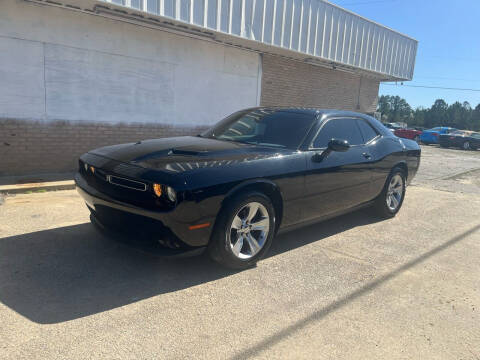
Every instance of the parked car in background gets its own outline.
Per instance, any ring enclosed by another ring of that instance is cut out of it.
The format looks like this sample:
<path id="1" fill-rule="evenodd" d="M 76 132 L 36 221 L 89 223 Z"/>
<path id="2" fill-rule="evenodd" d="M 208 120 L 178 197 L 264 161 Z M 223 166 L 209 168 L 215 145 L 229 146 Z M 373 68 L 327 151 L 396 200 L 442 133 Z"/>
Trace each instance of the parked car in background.
<path id="1" fill-rule="evenodd" d="M 423 132 L 415 129 L 406 128 L 404 129 L 398 129 L 394 130 L 394 134 L 398 137 L 414 140 L 414 141 L 419 142 L 420 136 L 422 133 Z"/>
<path id="2" fill-rule="evenodd" d="M 91 151 L 81 156 L 75 180 L 78 190 L 90 209 L 92 222 L 101 228 L 130 238 L 130 244 L 152 252 L 170 255 L 196 254 L 204 250 L 216 261 L 226 266 L 239 269 L 251 266 L 264 256 L 278 231 L 324 219 L 370 205 L 383 217 L 394 217 L 401 208 L 407 185 L 415 175 L 419 166 L 421 150 L 418 144 L 410 140 L 397 138 L 374 118 L 358 113 L 328 110 L 285 108 L 254 108 L 236 112 L 200 135 L 146 140 L 128 144 L 109 146 Z"/>
<path id="3" fill-rule="evenodd" d="M 420 136 L 420 141 L 424 144 L 438 144 L 439 142 L 439 136 L 442 134 L 449 134 L 457 130 L 457 129 L 449 127 L 436 127 L 428 130 L 424 130 Z"/>
<path id="4" fill-rule="evenodd" d="M 471 131 L 459 130 L 447 134 L 443 134 L 439 135 L 439 142 L 441 147 L 457 147 L 461 148 L 465 150 L 471 150 L 469 149 L 475 150 L 480 148 L 480 133 Z"/>
<path id="5" fill-rule="evenodd" d="M 389 129 L 389 130 L 393 132 L 397 129 L 399 129 L 403 128 L 400 124 L 396 123 L 383 123 L 383 125 Z"/>

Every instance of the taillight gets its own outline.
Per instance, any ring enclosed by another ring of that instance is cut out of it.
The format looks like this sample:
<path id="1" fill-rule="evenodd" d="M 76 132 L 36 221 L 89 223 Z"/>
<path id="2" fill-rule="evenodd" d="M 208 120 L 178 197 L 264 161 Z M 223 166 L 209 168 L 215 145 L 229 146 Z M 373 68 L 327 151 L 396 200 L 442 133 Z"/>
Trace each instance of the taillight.
<path id="1" fill-rule="evenodd" d="M 438 138 L 439 134 L 435 132 L 431 134 L 434 136 L 437 136 Z"/>
<path id="2" fill-rule="evenodd" d="M 450 139 L 453 140 L 456 138 L 453 136 L 451 136 Z"/>

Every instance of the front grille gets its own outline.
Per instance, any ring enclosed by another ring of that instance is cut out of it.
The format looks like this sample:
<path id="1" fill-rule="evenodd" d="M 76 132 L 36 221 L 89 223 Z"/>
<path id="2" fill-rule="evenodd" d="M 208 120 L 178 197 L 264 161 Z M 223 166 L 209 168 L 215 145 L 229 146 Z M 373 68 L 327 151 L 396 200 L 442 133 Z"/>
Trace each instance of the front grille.
<path id="1" fill-rule="evenodd" d="M 130 189 L 141 191 L 146 191 L 147 189 L 147 184 L 146 184 L 142 182 L 131 180 L 124 178 L 112 175 L 107 175 L 106 178 L 108 182 L 112 184 Z"/>

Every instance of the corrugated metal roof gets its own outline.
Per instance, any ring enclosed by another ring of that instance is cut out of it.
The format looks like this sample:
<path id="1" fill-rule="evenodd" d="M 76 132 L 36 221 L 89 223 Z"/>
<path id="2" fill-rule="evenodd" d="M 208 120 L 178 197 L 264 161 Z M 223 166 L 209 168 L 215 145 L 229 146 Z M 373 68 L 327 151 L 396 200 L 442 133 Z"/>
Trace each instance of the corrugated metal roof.
<path id="1" fill-rule="evenodd" d="M 99 1 L 87 0 L 59 0 L 64 3 L 74 3 L 84 9 L 90 4 L 95 12 L 137 21 L 144 21 L 185 31 L 191 30 L 196 34 L 210 37 L 215 40 L 264 52 L 273 53 L 323 66 L 328 66 L 349 71 L 368 73 L 383 80 L 411 80 L 413 75 L 418 42 L 407 36 L 323 0 L 103 0 Z"/>

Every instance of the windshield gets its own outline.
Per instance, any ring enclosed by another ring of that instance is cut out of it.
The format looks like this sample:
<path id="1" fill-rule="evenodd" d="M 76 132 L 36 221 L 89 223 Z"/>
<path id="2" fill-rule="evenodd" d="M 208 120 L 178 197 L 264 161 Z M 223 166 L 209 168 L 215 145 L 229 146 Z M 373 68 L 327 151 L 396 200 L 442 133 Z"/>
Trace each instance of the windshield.
<path id="1" fill-rule="evenodd" d="M 313 123 L 315 116 L 307 113 L 283 110 L 273 110 L 258 109 L 254 110 L 248 110 L 235 113 L 226 118 L 200 136 L 214 139 L 260 145 L 265 146 L 297 149 L 301 144 L 307 134 Z"/>

